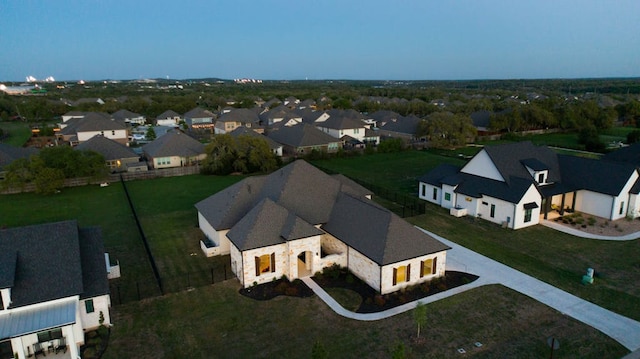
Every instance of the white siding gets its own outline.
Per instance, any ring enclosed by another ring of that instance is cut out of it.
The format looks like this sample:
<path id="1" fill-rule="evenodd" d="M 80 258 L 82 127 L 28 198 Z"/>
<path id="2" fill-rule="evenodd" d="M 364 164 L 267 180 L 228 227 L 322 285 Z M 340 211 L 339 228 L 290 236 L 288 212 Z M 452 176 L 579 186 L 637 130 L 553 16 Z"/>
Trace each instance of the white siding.
<path id="1" fill-rule="evenodd" d="M 470 160 L 461 170 L 461 172 L 476 175 L 482 177 L 493 179 L 504 182 L 504 179 L 495 166 L 486 151 L 483 149 Z"/>
<path id="2" fill-rule="evenodd" d="M 532 184 L 530 187 L 517 205 L 515 209 L 515 217 L 513 220 L 513 225 L 510 224 L 509 227 L 515 229 L 523 228 L 529 226 L 534 225 L 539 223 L 540 213 L 542 209 L 541 206 L 542 198 L 540 194 L 536 188 Z M 537 208 L 532 209 L 531 220 L 528 222 L 524 222 L 525 214 L 524 204 L 534 202 L 537 204 Z"/>
<path id="3" fill-rule="evenodd" d="M 438 187 L 426 183 L 420 182 L 419 189 L 418 198 L 440 205 L 441 203 L 442 189 Z M 434 188 L 436 192 L 435 199 L 434 198 Z"/>
<path id="4" fill-rule="evenodd" d="M 444 184 L 442 185 L 441 202 L 441 206 L 448 209 L 454 207 L 455 207 L 457 194 L 454 192 L 456 187 Z M 448 201 L 446 195 L 448 193 L 450 198 Z"/>
<path id="5" fill-rule="evenodd" d="M 101 311 L 104 317 L 104 325 L 110 325 L 111 323 L 110 317 L 109 308 L 111 304 L 109 295 L 105 295 L 91 298 L 89 298 L 80 301 L 78 307 L 82 324 L 83 329 L 91 330 L 100 327 L 99 318 Z M 91 313 L 87 313 L 85 303 L 88 300 L 93 300 L 93 305 L 94 311 Z"/>
<path id="6" fill-rule="evenodd" d="M 640 215 L 640 195 L 636 194 L 630 194 L 629 197 L 629 204 L 627 214 L 632 218 L 638 218 Z"/>
<path id="7" fill-rule="evenodd" d="M 121 130 L 110 130 L 98 131 L 78 132 L 77 134 L 79 142 L 83 142 L 87 141 L 93 137 L 97 135 L 103 135 L 103 137 L 114 140 L 121 140 L 128 141 L 128 137 L 126 128 Z M 121 142 L 123 141 L 118 141 Z"/>
<path id="8" fill-rule="evenodd" d="M 609 195 L 583 190 L 579 190 L 576 195 L 576 206 L 574 210 L 605 218 L 612 219 L 611 216 L 613 209 L 614 211 L 615 198 Z"/>
<path id="9" fill-rule="evenodd" d="M 198 219 L 199 227 L 202 231 L 206 238 L 210 239 L 218 246 L 211 248 L 207 248 L 207 251 L 205 253 L 208 257 L 216 255 L 224 255 L 229 254 L 230 250 L 230 241 L 226 235 L 230 229 L 216 231 L 216 229 L 211 226 L 201 213 L 198 213 Z"/>

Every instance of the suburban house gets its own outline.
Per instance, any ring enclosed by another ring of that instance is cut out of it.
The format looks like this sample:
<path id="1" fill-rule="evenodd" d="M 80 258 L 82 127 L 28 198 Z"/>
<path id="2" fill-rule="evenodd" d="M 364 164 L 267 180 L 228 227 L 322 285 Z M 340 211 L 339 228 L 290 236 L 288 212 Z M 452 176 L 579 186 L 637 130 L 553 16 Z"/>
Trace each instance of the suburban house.
<path id="1" fill-rule="evenodd" d="M 369 199 L 370 192 L 344 177 L 330 176 L 302 160 L 298 160 L 266 176 L 249 177 L 197 203 L 199 226 L 206 238 L 200 245 L 206 256 L 231 254 L 231 269 L 244 287 L 268 282 L 286 276 L 291 279 L 311 276 L 325 268 L 336 264 L 350 269 L 353 273 L 382 294 L 388 293 L 444 275 L 448 247 Z"/>
<path id="2" fill-rule="evenodd" d="M 415 116 L 412 115 L 408 116 L 400 116 L 396 118 L 391 118 L 387 120 L 377 121 L 380 136 L 394 138 L 399 138 L 410 141 L 415 139 L 418 126 L 418 124 L 423 120 Z"/>
<path id="3" fill-rule="evenodd" d="M 283 145 L 284 155 L 291 156 L 305 155 L 313 150 L 322 151 L 329 153 L 337 152 L 342 146 L 341 140 L 328 135 L 312 125 L 302 123 L 292 126 L 285 126 L 276 130 L 271 131 L 266 135 L 276 142 Z"/>
<path id="4" fill-rule="evenodd" d="M 175 129 L 168 132 L 142 147 L 143 153 L 145 157 L 150 163 L 150 167 L 157 169 L 188 166 L 197 164 L 206 157 L 205 146 L 201 143 L 179 130 Z"/>
<path id="5" fill-rule="evenodd" d="M 184 114 L 184 119 L 187 125 L 191 129 L 196 129 L 213 130 L 214 126 L 214 119 L 215 115 L 211 111 L 204 109 L 200 107 L 197 107 Z"/>
<path id="6" fill-rule="evenodd" d="M 249 136 L 262 139 L 266 141 L 274 154 L 279 157 L 282 157 L 283 153 L 283 146 L 266 136 L 246 127 L 239 127 L 234 130 L 230 132 L 230 135 L 234 137 L 245 136 Z"/>
<path id="7" fill-rule="evenodd" d="M 259 115 L 262 122 L 268 126 L 271 126 L 277 123 L 287 123 L 294 124 L 302 122 L 302 117 L 288 107 L 281 105 L 279 106 L 264 112 Z"/>
<path id="8" fill-rule="evenodd" d="M 73 145 L 84 142 L 97 135 L 100 135 L 125 145 L 128 143 L 128 131 L 126 125 L 113 120 L 111 115 L 105 113 L 95 112 L 85 112 L 72 116 L 64 116 L 63 121 L 60 125 L 60 131 L 56 132 L 56 137 L 60 140 L 67 142 Z M 64 122 L 64 117 L 69 118 Z"/>
<path id="9" fill-rule="evenodd" d="M 178 127 L 179 123 L 184 120 L 183 119 L 180 114 L 179 114 L 172 110 L 168 110 L 157 116 L 156 120 L 156 124 L 157 126 L 161 126 Z"/>
<path id="10" fill-rule="evenodd" d="M 234 130 L 238 127 L 244 127 L 251 128 L 259 132 L 263 131 L 259 125 L 261 121 L 258 115 L 255 111 L 248 109 L 241 108 L 239 109 L 234 109 L 228 112 L 225 112 L 217 119 L 214 130 L 215 134 L 221 134 L 228 133 Z"/>
<path id="11" fill-rule="evenodd" d="M 125 124 L 138 125 L 144 125 L 146 121 L 145 116 L 130 111 L 128 110 L 122 109 L 115 112 L 111 115 L 114 120 Z"/>
<path id="12" fill-rule="evenodd" d="M 4 173 L 3 168 L 18 159 L 24 158 L 26 159 L 33 155 L 38 153 L 38 149 L 31 147 L 24 148 L 22 147 L 17 147 L 1 143 L 0 142 L 0 179 L 4 179 Z"/>
<path id="13" fill-rule="evenodd" d="M 334 112 L 329 113 L 329 117 L 325 119 L 321 118 L 315 121 L 314 124 L 317 128 L 335 138 L 341 139 L 344 141 L 345 135 L 362 143 L 365 137 L 366 124 L 362 120 L 355 118 L 346 116 L 341 112 L 334 111 Z"/>
<path id="14" fill-rule="evenodd" d="M 528 141 L 485 147 L 462 167 L 442 164 L 419 179 L 419 198 L 423 199 L 449 209 L 451 214 L 458 216 L 468 215 L 485 219 L 512 229 L 517 229 L 537 224 L 542 216 L 546 220 L 551 216 L 563 215 L 567 211 L 577 211 L 611 220 L 639 216 L 640 202 L 638 194 L 640 190 L 639 173 L 633 165 L 558 154 L 545 146 L 536 146 Z"/>
<path id="15" fill-rule="evenodd" d="M 51 351 L 70 359 L 80 357 L 80 346 L 85 343 L 84 331 L 96 329 L 101 325 L 111 326 L 108 274 L 113 268 L 104 249 L 101 231 L 95 227 L 80 228 L 75 220 L 5 229 L 0 230 L 0 353 L 2 358 L 13 358 L 17 352 L 17 358 L 24 359 Z"/>
<path id="16" fill-rule="evenodd" d="M 132 149 L 126 146 L 102 136 L 97 135 L 75 147 L 76 150 L 94 151 L 102 155 L 106 162 L 107 167 L 113 172 L 131 172 L 146 171 L 147 167 L 146 163 L 140 161 L 140 155 L 136 154 Z"/>

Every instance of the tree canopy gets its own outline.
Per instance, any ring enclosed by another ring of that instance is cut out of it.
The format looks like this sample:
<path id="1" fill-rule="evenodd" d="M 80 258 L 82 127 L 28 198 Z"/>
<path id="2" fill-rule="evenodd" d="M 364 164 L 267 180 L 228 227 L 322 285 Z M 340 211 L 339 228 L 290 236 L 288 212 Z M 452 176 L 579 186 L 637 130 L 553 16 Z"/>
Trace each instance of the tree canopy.
<path id="1" fill-rule="evenodd" d="M 202 172 L 206 174 L 226 175 L 235 172 L 240 172 L 245 174 L 259 172 L 267 172 L 277 169 L 279 162 L 277 156 L 272 152 L 266 139 L 245 135 L 234 137 L 228 134 L 224 134 L 214 136 L 211 142 L 206 146 L 205 151 L 207 156 L 202 163 Z"/>

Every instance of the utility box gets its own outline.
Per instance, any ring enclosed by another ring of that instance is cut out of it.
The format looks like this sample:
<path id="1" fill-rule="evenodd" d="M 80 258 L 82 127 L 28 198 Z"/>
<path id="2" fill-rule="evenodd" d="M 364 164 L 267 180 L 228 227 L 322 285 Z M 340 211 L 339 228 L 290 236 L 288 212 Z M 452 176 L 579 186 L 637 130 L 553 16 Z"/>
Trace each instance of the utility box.
<path id="1" fill-rule="evenodd" d="M 594 278 L 593 280 L 594 273 L 594 269 L 592 268 L 587 268 L 587 273 L 582 278 L 582 283 L 585 284 L 593 284 Z"/>

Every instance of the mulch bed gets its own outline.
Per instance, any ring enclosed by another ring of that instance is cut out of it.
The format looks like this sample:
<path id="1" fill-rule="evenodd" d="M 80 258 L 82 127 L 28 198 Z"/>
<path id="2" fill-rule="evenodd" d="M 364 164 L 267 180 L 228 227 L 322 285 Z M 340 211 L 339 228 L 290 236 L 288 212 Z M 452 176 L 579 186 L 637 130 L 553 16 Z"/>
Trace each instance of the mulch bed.
<path id="1" fill-rule="evenodd" d="M 343 288 L 355 291 L 361 296 L 362 301 L 356 313 L 370 313 L 379 312 L 453 288 L 475 281 L 479 276 L 455 271 L 446 271 L 444 277 L 435 279 L 429 282 L 420 284 L 392 293 L 381 295 L 368 285 L 352 274 L 345 268 L 327 268 L 322 274 L 318 274 L 312 278 L 323 288 Z M 295 280 L 291 282 L 286 279 L 279 279 L 268 283 L 240 289 L 240 294 L 258 300 L 268 300 L 281 295 L 300 297 L 309 297 L 314 295 L 313 291 L 306 286 L 301 280 Z"/>
<path id="2" fill-rule="evenodd" d="M 241 288 L 239 292 L 243 295 L 256 300 L 269 300 L 281 295 L 299 297 L 310 297 L 314 295 L 314 292 L 301 281 L 297 279 L 292 282 L 287 279 L 282 278 L 277 280 L 247 288 Z"/>

